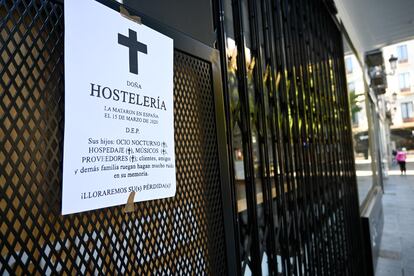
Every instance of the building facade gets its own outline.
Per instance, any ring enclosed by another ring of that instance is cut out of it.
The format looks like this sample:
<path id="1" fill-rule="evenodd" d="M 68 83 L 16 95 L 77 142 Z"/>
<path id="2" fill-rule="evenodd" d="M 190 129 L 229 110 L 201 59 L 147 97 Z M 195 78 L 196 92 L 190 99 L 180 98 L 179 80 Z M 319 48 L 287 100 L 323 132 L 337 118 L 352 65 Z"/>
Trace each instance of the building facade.
<path id="1" fill-rule="evenodd" d="M 390 159 L 392 150 L 404 147 L 408 150 L 414 149 L 414 108 L 414 40 L 408 40 L 403 42 L 398 43 L 387 46 L 382 49 L 386 74 L 387 87 L 385 95 L 378 95 L 378 114 L 384 114 L 381 116 L 388 116 L 391 124 L 388 126 L 383 126 L 381 131 L 384 141 L 392 141 L 389 146 L 385 145 L 384 148 L 385 159 Z M 363 72 L 354 54 L 347 54 L 345 57 L 348 90 L 350 99 L 352 119 L 352 124 L 354 136 L 355 153 L 357 158 L 363 156 L 367 159 L 369 154 L 367 150 L 368 144 L 367 138 L 368 124 L 365 102 L 365 89 L 363 77 Z M 392 70 L 388 60 L 393 56 L 398 58 L 396 70 Z"/>
<path id="2" fill-rule="evenodd" d="M 388 60 L 392 56 L 398 57 L 397 68 L 393 73 L 390 67 L 390 64 L 386 64 L 386 71 L 393 74 L 388 74 L 387 79 L 388 87 L 385 95 L 385 99 L 387 106 L 387 110 L 392 118 L 391 133 L 391 140 L 395 143 L 394 147 L 399 148 L 405 147 L 408 150 L 414 150 L 414 40 L 410 40 L 390 45 L 383 48 L 383 52 L 384 60 Z"/>

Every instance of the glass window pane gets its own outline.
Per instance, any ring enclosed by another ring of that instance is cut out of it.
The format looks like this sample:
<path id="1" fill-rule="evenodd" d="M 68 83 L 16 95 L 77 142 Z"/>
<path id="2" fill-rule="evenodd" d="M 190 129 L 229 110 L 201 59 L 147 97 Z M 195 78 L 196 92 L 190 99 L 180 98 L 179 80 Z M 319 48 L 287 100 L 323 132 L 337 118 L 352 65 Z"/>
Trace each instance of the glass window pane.
<path id="1" fill-rule="evenodd" d="M 401 64 L 401 62 L 406 62 L 408 59 L 407 45 L 399 45 L 401 46 L 397 46 L 397 54 L 398 60 Z"/>
<path id="2" fill-rule="evenodd" d="M 353 72 L 352 61 L 352 59 L 353 58 L 349 57 L 345 59 L 346 71 L 349 74 Z"/>
<path id="3" fill-rule="evenodd" d="M 413 118 L 414 114 L 413 113 L 413 103 L 411 102 L 401 103 L 401 108 L 402 118 L 405 119 Z"/>
<path id="4" fill-rule="evenodd" d="M 353 74 L 347 74 L 348 94 L 352 123 L 352 128 L 354 147 L 354 151 L 357 179 L 358 189 L 360 204 L 364 201 L 373 185 L 373 173 L 371 167 L 372 162 L 376 159 L 370 155 L 369 145 L 371 141 L 365 102 L 365 87 L 363 79 L 363 72 L 358 63 L 354 62 Z M 351 53 L 345 56 L 345 61 L 356 57 Z"/>
<path id="5" fill-rule="evenodd" d="M 399 74 L 399 87 L 401 91 L 406 91 L 410 89 L 410 84 L 411 86 L 410 80 L 410 76 L 409 72 L 407 72 Z"/>
<path id="6" fill-rule="evenodd" d="M 348 91 L 349 93 L 354 92 L 355 92 L 355 83 L 353 82 L 349 82 L 348 85 Z"/>

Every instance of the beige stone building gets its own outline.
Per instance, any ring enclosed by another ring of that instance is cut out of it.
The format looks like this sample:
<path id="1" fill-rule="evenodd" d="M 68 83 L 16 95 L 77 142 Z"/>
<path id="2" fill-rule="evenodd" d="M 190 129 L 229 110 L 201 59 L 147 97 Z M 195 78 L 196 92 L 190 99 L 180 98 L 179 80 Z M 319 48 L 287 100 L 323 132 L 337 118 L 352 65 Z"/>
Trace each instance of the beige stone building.
<path id="1" fill-rule="evenodd" d="M 393 73 L 390 67 L 390 64 L 386 62 L 387 79 L 388 87 L 385 95 L 385 99 L 387 104 L 387 109 L 390 114 L 392 119 L 391 132 L 391 140 L 395 142 L 397 147 L 405 147 L 409 150 L 414 150 L 414 39 L 383 47 L 383 52 L 384 60 L 388 60 L 391 55 L 398 57 L 397 68 Z"/>

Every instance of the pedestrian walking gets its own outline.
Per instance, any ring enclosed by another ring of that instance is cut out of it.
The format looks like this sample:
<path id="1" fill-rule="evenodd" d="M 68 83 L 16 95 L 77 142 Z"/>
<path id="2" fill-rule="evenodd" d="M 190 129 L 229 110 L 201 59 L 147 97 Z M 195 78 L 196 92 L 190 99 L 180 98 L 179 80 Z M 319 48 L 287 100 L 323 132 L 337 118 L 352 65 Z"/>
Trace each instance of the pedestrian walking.
<path id="1" fill-rule="evenodd" d="M 392 151 L 392 167 L 396 166 L 397 162 L 396 159 L 397 151 L 398 150 L 394 149 Z"/>
<path id="2" fill-rule="evenodd" d="M 407 157 L 406 150 L 407 149 L 403 148 L 401 150 L 397 152 L 396 159 L 400 167 L 401 175 L 403 175 L 403 172 L 406 176 L 406 159 Z"/>

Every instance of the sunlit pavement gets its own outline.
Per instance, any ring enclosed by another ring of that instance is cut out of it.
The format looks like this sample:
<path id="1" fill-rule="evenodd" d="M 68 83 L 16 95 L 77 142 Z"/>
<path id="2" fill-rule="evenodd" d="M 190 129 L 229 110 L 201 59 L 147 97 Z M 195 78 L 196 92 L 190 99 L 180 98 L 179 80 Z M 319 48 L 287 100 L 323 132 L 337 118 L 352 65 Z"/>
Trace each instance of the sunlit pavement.
<path id="1" fill-rule="evenodd" d="M 414 276 L 414 160 L 409 159 L 407 163 L 407 170 L 406 175 L 401 175 L 398 165 L 392 166 L 388 172 L 388 177 L 384 177 L 384 192 L 383 199 L 384 221 L 384 227 L 380 249 L 380 256 L 377 265 L 376 272 L 376 276 Z M 368 193 L 372 185 L 372 177 L 371 164 L 365 160 L 361 160 L 356 163 L 359 198 L 361 203 Z"/>
<path id="2" fill-rule="evenodd" d="M 384 184 L 383 206 L 384 212 L 384 229 L 380 249 L 380 257 L 378 261 L 376 272 L 377 276 L 390 276 L 404 275 L 402 276 L 414 275 L 414 174 L 414 170 L 407 171 L 407 176 L 400 176 L 399 170 L 392 170 Z"/>
<path id="3" fill-rule="evenodd" d="M 356 171 L 358 187 L 359 200 L 360 204 L 366 197 L 373 184 L 372 177 L 371 164 L 364 160 L 360 160 L 360 162 L 356 164 Z M 393 165 L 388 172 L 388 176 L 385 176 L 385 180 L 387 177 L 400 176 L 400 171 L 398 165 Z M 412 162 L 411 160 L 407 162 L 407 169 L 406 176 L 414 176 L 414 159 Z M 414 197 L 413 200 L 414 202 Z"/>
<path id="4" fill-rule="evenodd" d="M 372 176 L 372 171 L 361 171 L 357 170 L 356 172 L 357 176 Z M 402 173 L 398 170 L 390 170 L 389 172 L 388 170 L 388 175 L 391 176 L 400 176 L 401 174 Z M 414 170 L 407 170 L 406 173 L 406 175 L 414 176 Z"/>

